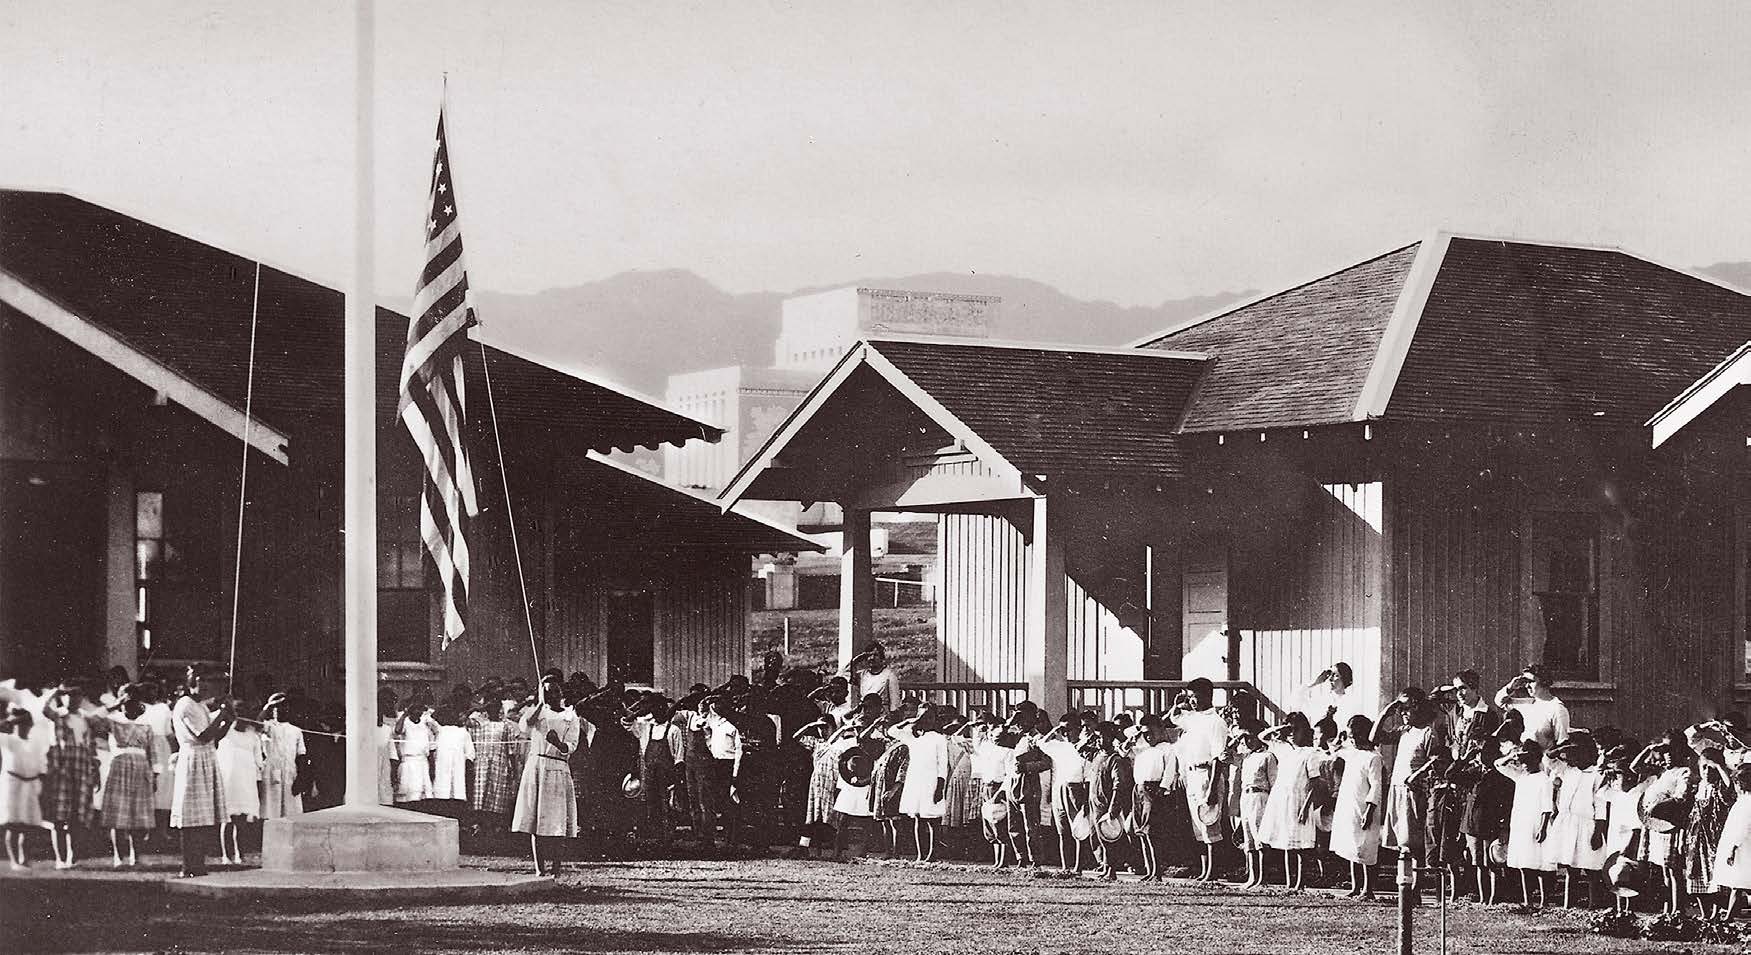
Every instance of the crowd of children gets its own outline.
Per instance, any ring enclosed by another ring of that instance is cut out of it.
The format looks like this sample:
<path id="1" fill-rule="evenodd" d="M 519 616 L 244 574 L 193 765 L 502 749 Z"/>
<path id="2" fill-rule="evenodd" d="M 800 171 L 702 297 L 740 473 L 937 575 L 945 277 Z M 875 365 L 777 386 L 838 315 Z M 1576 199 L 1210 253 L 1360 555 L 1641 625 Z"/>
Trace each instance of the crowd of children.
<path id="1" fill-rule="evenodd" d="M 847 673 L 825 678 L 769 655 L 758 673 L 674 697 L 558 673 L 457 688 L 443 700 L 383 698 L 379 724 L 380 800 L 464 817 L 471 831 L 526 833 L 537 871 L 553 871 L 578 851 L 612 855 L 736 845 L 758 850 L 789 841 L 792 856 L 843 859 L 849 851 L 904 854 L 919 862 L 984 855 L 994 867 L 1050 865 L 1113 880 L 1126 869 L 1154 882 L 1170 874 L 1214 881 L 1229 858 L 1243 864 L 1243 885 L 1343 883 L 1351 895 L 1374 896 L 1379 865 L 1403 861 L 1441 891 L 1472 895 L 1477 901 L 1543 905 L 1560 876 L 1564 904 L 1631 906 L 1636 897 L 1730 921 L 1751 891 L 1751 767 L 1744 719 L 1733 713 L 1638 744 L 1613 727 L 1576 728 L 1536 666 L 1489 697 L 1471 670 L 1430 692 L 1408 687 L 1374 716 L 1351 704 L 1349 667 L 1336 663 L 1273 721 L 1259 701 L 1237 690 L 1218 709 L 1210 683 L 1194 679 L 1166 712 L 1114 716 L 1070 711 L 1055 718 L 1033 703 L 966 712 L 907 698 L 875 645 Z M 216 824 L 222 856 L 241 862 L 240 823 L 298 813 L 304 796 L 339 797 L 308 759 L 305 733 L 322 736 L 285 692 L 268 695 L 256 719 L 237 719 L 244 703 L 198 673 L 174 702 L 151 685 L 116 682 L 93 701 L 76 685 L 0 690 L 10 708 L 0 727 L 0 814 L 11 864 L 24 867 L 23 832 L 48 828 L 58 868 L 74 865 L 73 830 L 96 822 L 110 831 L 115 866 L 135 864 L 138 838 L 171 824 L 188 836 Z M 202 870 L 185 848 L 185 871 Z"/>

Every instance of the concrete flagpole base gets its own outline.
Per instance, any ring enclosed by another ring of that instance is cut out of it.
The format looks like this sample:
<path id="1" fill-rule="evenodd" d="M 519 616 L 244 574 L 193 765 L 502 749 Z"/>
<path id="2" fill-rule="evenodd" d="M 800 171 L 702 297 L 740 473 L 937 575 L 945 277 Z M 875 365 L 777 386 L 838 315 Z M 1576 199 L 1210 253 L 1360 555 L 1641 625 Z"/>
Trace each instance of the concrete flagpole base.
<path id="1" fill-rule="evenodd" d="M 293 817 L 267 820 L 264 824 L 262 868 L 167 882 L 169 891 L 213 897 L 328 897 L 420 901 L 494 899 L 553 886 L 551 879 L 526 873 L 504 873 L 458 867 L 458 821 L 389 806 L 342 806 Z"/>

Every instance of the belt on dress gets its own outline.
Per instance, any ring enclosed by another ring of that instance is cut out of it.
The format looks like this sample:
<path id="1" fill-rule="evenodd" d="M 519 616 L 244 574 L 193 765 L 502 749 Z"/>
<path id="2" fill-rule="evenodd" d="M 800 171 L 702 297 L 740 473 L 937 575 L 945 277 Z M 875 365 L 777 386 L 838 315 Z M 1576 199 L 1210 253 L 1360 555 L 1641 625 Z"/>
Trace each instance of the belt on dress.
<path id="1" fill-rule="evenodd" d="M 568 762 L 567 757 L 556 754 L 540 753 L 541 758 L 545 758 L 563 762 Z"/>
<path id="2" fill-rule="evenodd" d="M 143 756 L 147 755 L 145 748 L 133 746 L 112 749 L 112 756 L 118 756 L 128 754 L 135 754 Z"/>
<path id="3" fill-rule="evenodd" d="M 24 775 L 8 769 L 6 774 L 24 782 L 36 781 L 42 779 L 45 774 L 41 773 L 29 776 Z"/>
<path id="4" fill-rule="evenodd" d="M 1270 787 L 1262 786 L 1249 786 L 1244 789 L 1244 793 L 1265 793 L 1269 792 Z"/>

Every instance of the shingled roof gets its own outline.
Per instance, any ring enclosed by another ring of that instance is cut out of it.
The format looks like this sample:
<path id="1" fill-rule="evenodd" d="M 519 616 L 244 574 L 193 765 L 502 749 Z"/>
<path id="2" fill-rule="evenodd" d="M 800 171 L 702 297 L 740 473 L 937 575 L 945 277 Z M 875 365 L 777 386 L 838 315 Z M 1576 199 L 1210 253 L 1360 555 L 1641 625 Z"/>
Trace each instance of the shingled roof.
<path id="1" fill-rule="evenodd" d="M 1423 421 L 1465 420 L 1528 426 L 1566 422 L 1634 429 L 1751 338 L 1751 297 L 1715 281 L 1616 250 L 1457 237 L 1451 240 L 1418 321 L 1385 413 L 1388 419 Z"/>
<path id="2" fill-rule="evenodd" d="M 1317 426 L 1352 421 L 1376 354 L 1415 261 L 1420 243 L 1403 247 L 1308 283 L 1247 301 L 1142 343 L 1145 349 L 1187 349 L 1209 353 L 1217 359 L 1186 415 L 1184 430 L 1194 432 Z"/>
<path id="3" fill-rule="evenodd" d="M 1168 476 L 1180 474 L 1182 455 L 1175 433 L 1205 366 L 1204 356 L 1191 354 L 1067 348 L 1040 345 L 872 339 L 867 346 L 940 403 L 1024 474 L 1072 475 L 1093 473 Z"/>
<path id="4" fill-rule="evenodd" d="M 1617 250 L 1440 234 L 1292 288 L 1245 302 L 1139 343 L 1144 348 L 1196 349 L 1216 358 L 1184 421 L 1186 432 L 1303 427 L 1379 419 L 1431 423 L 1480 423 L 1530 427 L 1565 423 L 1633 429 L 1751 337 L 1751 296 L 1714 280 Z"/>
<path id="5" fill-rule="evenodd" d="M 245 401 L 256 261 L 65 194 L 0 189 L 0 272 L 240 411 Z M 342 292 L 265 265 L 261 277 L 253 417 L 288 432 L 300 418 L 338 416 L 341 410 L 344 303 Z M 565 431 L 567 440 L 598 450 L 720 439 L 723 430 L 672 411 L 608 383 L 556 369 L 488 345 L 484 349 L 501 418 Z M 392 416 L 408 318 L 381 307 L 377 313 L 379 414 Z M 471 394 L 485 395 L 479 354 L 465 363 Z"/>

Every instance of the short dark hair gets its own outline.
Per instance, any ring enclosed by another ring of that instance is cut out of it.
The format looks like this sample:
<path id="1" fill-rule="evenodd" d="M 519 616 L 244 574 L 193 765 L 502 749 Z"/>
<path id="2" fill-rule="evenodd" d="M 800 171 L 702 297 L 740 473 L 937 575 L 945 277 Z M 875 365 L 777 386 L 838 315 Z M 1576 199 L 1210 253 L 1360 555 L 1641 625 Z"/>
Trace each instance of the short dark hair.
<path id="1" fill-rule="evenodd" d="M 1458 672 L 1455 676 L 1455 680 L 1460 684 L 1473 689 L 1481 688 L 1482 682 L 1481 675 L 1474 669 L 1465 669 Z"/>
<path id="2" fill-rule="evenodd" d="M 1201 698 L 1206 698 L 1212 695 L 1214 691 L 1214 685 L 1212 681 L 1207 678 L 1199 677 L 1190 681 L 1187 685 L 1188 689 Z"/>
<path id="3" fill-rule="evenodd" d="M 1344 681 L 1347 687 L 1354 684 L 1353 669 L 1345 662 L 1336 662 L 1333 668 Z"/>

